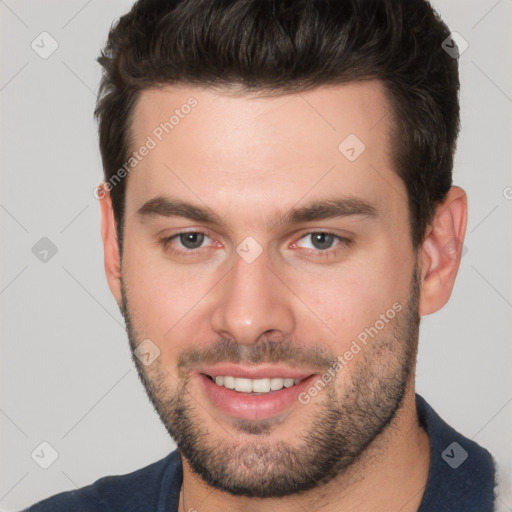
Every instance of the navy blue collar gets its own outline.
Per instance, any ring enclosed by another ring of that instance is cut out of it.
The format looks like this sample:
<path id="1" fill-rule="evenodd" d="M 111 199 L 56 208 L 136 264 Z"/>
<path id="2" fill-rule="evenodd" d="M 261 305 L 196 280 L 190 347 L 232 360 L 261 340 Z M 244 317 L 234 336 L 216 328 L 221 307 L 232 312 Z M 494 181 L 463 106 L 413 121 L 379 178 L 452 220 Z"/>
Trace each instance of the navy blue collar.
<path id="1" fill-rule="evenodd" d="M 416 402 L 420 424 L 424 427 L 429 436 L 431 458 L 429 476 L 420 507 L 417 512 L 492 512 L 494 500 L 495 468 L 492 457 L 489 452 L 473 441 L 463 436 L 443 421 L 421 396 L 416 395 Z"/>

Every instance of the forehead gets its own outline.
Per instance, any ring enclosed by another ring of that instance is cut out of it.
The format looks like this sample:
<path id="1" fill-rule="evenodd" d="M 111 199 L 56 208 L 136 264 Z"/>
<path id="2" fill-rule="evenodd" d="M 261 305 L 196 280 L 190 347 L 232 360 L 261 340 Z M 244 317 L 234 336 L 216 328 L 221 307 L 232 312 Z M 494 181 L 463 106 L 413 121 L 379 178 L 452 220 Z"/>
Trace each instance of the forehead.
<path id="1" fill-rule="evenodd" d="M 202 202 L 212 207 L 260 208 L 266 204 L 295 203 L 307 194 L 311 200 L 333 191 L 379 201 L 392 189 L 406 197 L 401 181 L 391 167 L 389 132 L 390 119 L 388 102 L 382 85 L 376 80 L 318 88 L 305 92 L 268 97 L 221 92 L 194 86 L 171 86 L 143 91 L 135 106 L 132 127 L 132 151 L 138 152 L 144 145 L 151 146 L 129 177 L 126 196 L 127 212 L 132 211 L 153 197 L 169 193 Z"/>
<path id="2" fill-rule="evenodd" d="M 175 140 L 183 143 L 193 130 L 192 144 L 201 143 L 202 149 L 213 148 L 227 135 L 230 148 L 237 149 L 237 142 L 243 142 L 244 148 L 248 149 L 249 138 L 256 135 L 253 146 L 257 146 L 266 137 L 271 146 L 288 142 L 293 145 L 297 154 L 301 149 L 297 143 L 306 140 L 317 141 L 327 139 L 320 149 L 350 133 L 354 133 L 369 143 L 380 142 L 379 136 L 384 134 L 389 123 L 381 122 L 387 117 L 389 106 L 383 85 L 377 79 L 317 88 L 306 92 L 265 96 L 258 92 L 250 94 L 237 93 L 235 88 L 229 91 L 193 86 L 170 86 L 142 91 L 135 105 L 132 127 L 132 132 L 135 141 L 140 141 L 149 134 Z M 309 150 L 312 143 L 302 147 Z M 381 129 L 373 130 L 379 124 Z M 222 155 L 215 154 L 218 160 Z"/>

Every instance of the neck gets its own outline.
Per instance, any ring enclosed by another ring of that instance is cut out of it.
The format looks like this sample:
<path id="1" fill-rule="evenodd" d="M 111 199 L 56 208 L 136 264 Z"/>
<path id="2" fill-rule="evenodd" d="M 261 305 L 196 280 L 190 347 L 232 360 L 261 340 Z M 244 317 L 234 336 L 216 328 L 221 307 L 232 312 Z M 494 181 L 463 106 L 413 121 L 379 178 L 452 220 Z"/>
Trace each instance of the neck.
<path id="1" fill-rule="evenodd" d="M 306 510 L 314 510 L 318 512 L 333 512 L 337 511 L 366 512 L 378 510 L 382 512 L 416 512 L 420 504 L 427 481 L 430 463 L 430 447 L 427 433 L 419 426 L 416 408 L 413 383 L 408 388 L 400 408 L 391 423 L 371 444 L 354 464 L 345 472 L 325 485 L 300 494 L 281 498 L 251 498 L 234 496 L 210 487 L 195 474 L 183 457 L 183 482 L 180 495 L 179 512 L 190 512 L 204 510 L 211 512 L 221 512 L 228 510 L 235 512 L 302 512 Z"/>

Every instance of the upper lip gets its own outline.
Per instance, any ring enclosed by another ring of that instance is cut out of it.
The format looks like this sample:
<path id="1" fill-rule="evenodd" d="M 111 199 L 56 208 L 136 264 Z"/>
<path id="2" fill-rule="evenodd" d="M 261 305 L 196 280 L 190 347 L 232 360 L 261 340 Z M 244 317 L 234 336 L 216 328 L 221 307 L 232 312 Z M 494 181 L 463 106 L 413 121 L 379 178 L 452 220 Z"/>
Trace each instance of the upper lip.
<path id="1" fill-rule="evenodd" d="M 301 369 L 293 368 L 279 367 L 267 365 L 249 366 L 230 364 L 224 364 L 208 367 L 198 367 L 194 369 L 199 373 L 203 373 L 212 377 L 221 376 L 231 376 L 241 378 L 253 379 L 272 378 L 281 378 L 304 379 L 314 374 L 316 372 L 306 371 Z"/>

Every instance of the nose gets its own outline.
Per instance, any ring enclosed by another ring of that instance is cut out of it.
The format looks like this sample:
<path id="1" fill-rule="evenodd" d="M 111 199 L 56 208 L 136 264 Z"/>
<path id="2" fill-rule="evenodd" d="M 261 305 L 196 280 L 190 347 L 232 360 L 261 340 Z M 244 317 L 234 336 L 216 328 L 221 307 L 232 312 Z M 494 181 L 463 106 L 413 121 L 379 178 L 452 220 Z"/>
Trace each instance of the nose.
<path id="1" fill-rule="evenodd" d="M 211 327 L 220 336 L 231 339 L 235 339 L 239 344 L 253 344 L 263 335 L 281 338 L 287 337 L 293 332 L 295 325 L 295 318 L 293 312 L 293 295 L 290 291 L 276 276 L 276 270 L 269 268 L 270 263 L 265 251 L 254 261 L 249 263 L 237 255 L 231 270 L 223 281 L 221 286 L 217 288 L 213 312 L 211 316 Z"/>

